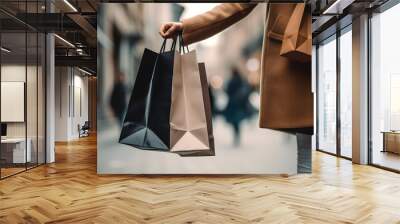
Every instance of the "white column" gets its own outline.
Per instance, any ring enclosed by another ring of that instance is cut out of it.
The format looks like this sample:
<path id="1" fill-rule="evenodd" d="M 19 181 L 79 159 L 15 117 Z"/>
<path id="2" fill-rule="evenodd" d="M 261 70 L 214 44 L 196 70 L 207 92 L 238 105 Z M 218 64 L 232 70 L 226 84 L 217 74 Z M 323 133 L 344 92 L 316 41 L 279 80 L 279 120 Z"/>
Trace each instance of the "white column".
<path id="1" fill-rule="evenodd" d="M 46 45 L 47 49 L 46 56 L 47 65 L 46 70 L 46 88 L 47 86 L 46 93 L 46 116 L 47 114 L 46 121 L 46 141 L 47 145 L 46 152 L 46 163 L 51 163 L 55 161 L 55 147 L 54 143 L 55 123 L 55 54 L 54 34 L 47 34 L 46 39 Z"/>
<path id="2" fill-rule="evenodd" d="M 46 163 L 50 163 L 55 162 L 55 146 L 54 142 L 55 128 L 55 45 L 54 34 L 50 33 L 46 35 Z M 47 12 L 54 12 L 54 7 L 51 1 L 46 1 Z"/>
<path id="3" fill-rule="evenodd" d="M 63 66 L 63 67 L 59 66 L 55 68 L 55 129 L 55 141 L 67 141 L 71 140 L 70 132 L 71 120 L 71 106 L 70 104 L 72 99 L 71 94 L 72 96 L 71 90 L 72 68 Z"/>
<path id="4" fill-rule="evenodd" d="M 352 102 L 352 159 L 354 163 L 361 164 L 368 164 L 368 15 L 362 15 L 354 19 L 353 18 L 352 31 L 353 31 L 352 38 L 352 62 L 353 66 L 352 93 L 353 97 Z"/>

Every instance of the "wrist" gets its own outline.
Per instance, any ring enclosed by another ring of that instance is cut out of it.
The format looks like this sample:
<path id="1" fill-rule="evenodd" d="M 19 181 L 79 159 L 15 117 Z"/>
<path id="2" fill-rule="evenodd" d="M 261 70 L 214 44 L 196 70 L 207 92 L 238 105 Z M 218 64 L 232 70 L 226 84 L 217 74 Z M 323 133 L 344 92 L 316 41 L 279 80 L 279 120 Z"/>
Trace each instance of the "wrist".
<path id="1" fill-rule="evenodd" d="M 179 29 L 183 34 L 184 27 L 184 23 L 181 21 L 178 22 Z"/>

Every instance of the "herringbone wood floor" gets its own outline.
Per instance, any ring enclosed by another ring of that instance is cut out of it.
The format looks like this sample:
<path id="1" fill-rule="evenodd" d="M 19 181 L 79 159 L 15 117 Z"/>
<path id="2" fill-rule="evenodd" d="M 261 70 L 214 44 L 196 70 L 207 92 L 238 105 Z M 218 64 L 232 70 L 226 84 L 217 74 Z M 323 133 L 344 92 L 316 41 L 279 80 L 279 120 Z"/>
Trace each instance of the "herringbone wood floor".
<path id="1" fill-rule="evenodd" d="M 400 175 L 381 170 L 373 167 L 353 165 L 348 161 L 317 152 L 314 156 L 313 174 L 287 177 L 279 176 L 134 176 L 125 175 L 101 176 L 96 175 L 96 138 L 90 137 L 80 141 L 57 145 L 57 163 L 40 167 L 7 179 L 0 181 L 0 223 L 165 223 L 285 223 L 400 223 Z"/>

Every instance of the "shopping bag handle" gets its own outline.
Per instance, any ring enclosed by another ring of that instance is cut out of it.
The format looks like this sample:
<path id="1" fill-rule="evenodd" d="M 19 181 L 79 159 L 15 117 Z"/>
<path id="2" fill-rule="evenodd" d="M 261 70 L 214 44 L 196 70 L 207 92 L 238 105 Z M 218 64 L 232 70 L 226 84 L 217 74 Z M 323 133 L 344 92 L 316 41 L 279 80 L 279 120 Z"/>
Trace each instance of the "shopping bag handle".
<path id="1" fill-rule="evenodd" d="M 189 51 L 188 45 L 184 46 L 186 45 L 184 44 L 182 32 L 181 31 L 178 35 L 179 39 L 179 51 L 180 53 L 182 49 L 183 54 L 184 53 L 188 53 Z M 187 52 L 185 52 L 185 46 L 186 48 Z"/>
<path id="2" fill-rule="evenodd" d="M 159 54 L 160 52 L 160 54 L 165 52 L 166 45 L 167 39 L 168 38 L 164 38 L 164 40 L 161 47 Z M 175 51 L 176 44 L 177 40 L 176 36 L 174 39 L 173 37 L 173 40 L 170 51 Z"/>
<path id="3" fill-rule="evenodd" d="M 147 94 L 145 112 L 145 122 L 146 126 L 148 122 L 149 117 L 148 119 L 150 108 L 150 100 L 152 96 L 151 94 L 152 92 L 153 85 L 152 85 L 154 78 L 156 69 L 158 65 L 158 61 L 161 54 L 165 52 L 166 42 L 167 42 L 167 38 L 164 38 L 160 51 L 156 58 L 155 63 L 155 64 L 153 67 L 153 68 L 150 81 L 150 88 Z M 176 41 L 177 38 L 174 38 L 171 47 L 171 51 L 175 51 Z M 145 135 L 147 135 L 147 132 L 145 132 Z"/>

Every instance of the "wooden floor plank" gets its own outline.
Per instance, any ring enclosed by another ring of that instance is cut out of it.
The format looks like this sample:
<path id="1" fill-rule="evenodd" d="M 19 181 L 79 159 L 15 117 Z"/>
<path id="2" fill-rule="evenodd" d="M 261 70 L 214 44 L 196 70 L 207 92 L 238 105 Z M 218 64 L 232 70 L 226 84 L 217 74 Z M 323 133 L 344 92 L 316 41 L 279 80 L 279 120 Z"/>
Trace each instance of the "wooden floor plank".
<path id="1" fill-rule="evenodd" d="M 96 175 L 96 138 L 92 136 L 78 141 L 56 144 L 56 163 L 40 167 L 0 181 L 0 223 L 175 223 L 327 223 L 400 223 L 400 175 L 368 166 L 355 165 L 348 161 L 318 152 L 313 153 L 313 175 L 281 176 L 250 176 L 246 175 L 234 176 L 198 176 L 194 175 L 174 176 Z"/>

